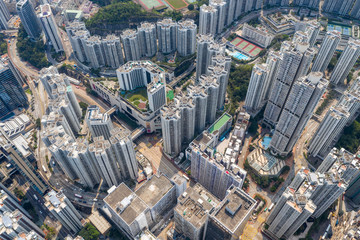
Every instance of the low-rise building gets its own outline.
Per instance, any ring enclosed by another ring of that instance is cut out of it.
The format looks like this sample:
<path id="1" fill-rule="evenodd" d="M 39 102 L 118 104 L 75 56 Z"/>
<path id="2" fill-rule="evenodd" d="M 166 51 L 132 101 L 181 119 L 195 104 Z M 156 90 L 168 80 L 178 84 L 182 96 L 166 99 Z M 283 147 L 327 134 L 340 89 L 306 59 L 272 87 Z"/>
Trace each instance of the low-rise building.
<path id="1" fill-rule="evenodd" d="M 150 229 L 156 225 L 169 210 L 170 212 L 176 204 L 176 189 L 174 185 L 166 176 L 162 175 L 158 176 L 154 175 L 135 192 L 125 185 L 127 184 L 122 183 L 117 187 L 109 188 L 108 195 L 104 200 L 106 209 L 108 209 L 110 213 L 110 217 L 115 223 L 117 227 L 131 239 L 133 239 L 145 229 Z"/>

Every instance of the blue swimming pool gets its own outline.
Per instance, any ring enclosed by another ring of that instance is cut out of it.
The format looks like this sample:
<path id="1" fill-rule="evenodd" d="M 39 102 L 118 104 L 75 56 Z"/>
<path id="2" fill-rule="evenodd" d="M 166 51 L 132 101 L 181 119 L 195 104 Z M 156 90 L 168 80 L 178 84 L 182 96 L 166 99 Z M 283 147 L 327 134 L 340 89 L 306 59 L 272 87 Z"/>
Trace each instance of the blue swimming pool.
<path id="1" fill-rule="evenodd" d="M 261 143 L 265 150 L 266 149 L 270 146 L 269 145 L 272 138 L 269 136 L 265 136 L 263 139 L 262 143 Z"/>
<path id="2" fill-rule="evenodd" d="M 237 51 L 235 51 L 229 54 L 235 58 L 239 59 L 240 60 L 247 60 L 251 59 L 247 56 Z"/>

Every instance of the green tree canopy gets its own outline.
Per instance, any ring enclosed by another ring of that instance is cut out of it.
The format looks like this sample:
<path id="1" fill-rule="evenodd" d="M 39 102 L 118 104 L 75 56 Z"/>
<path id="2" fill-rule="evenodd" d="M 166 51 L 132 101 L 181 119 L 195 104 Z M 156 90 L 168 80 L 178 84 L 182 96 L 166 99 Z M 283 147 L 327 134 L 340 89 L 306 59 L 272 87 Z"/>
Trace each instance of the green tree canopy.
<path id="1" fill-rule="evenodd" d="M 19 55 L 22 60 L 27 61 L 32 65 L 37 68 L 39 69 L 50 66 L 50 64 L 47 59 L 45 53 L 45 46 L 41 38 L 35 41 L 31 41 L 28 37 L 28 36 L 22 24 L 20 24 L 18 34 L 17 44 L 16 44 Z"/>
<path id="2" fill-rule="evenodd" d="M 82 236 L 85 240 L 97 240 L 99 238 L 100 234 L 100 233 L 91 223 L 87 223 L 84 227 L 79 233 L 78 235 Z"/>

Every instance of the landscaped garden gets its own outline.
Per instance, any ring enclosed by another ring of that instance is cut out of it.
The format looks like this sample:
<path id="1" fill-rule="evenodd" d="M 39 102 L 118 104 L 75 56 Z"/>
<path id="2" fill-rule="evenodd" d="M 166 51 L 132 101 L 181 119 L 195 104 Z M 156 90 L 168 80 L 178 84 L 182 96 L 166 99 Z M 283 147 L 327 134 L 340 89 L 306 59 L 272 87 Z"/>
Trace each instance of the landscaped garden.
<path id="1" fill-rule="evenodd" d="M 141 111 L 146 112 L 148 109 L 148 105 L 147 90 L 144 86 L 143 88 L 138 88 L 132 91 L 121 93 L 121 96 L 125 98 L 133 105 Z"/>

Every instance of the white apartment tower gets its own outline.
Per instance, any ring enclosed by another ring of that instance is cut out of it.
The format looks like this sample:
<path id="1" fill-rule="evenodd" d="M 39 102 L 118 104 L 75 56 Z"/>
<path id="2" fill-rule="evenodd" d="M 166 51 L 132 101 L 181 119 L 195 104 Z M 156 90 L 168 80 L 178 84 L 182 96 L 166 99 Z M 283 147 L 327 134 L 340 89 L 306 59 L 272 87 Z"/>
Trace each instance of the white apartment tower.
<path id="1" fill-rule="evenodd" d="M 337 104 L 337 106 L 341 107 L 348 110 L 349 114 L 350 114 L 348 118 L 347 125 L 351 124 L 357 117 L 359 115 L 360 105 L 360 87 L 359 89 L 360 78 L 357 78 L 355 82 L 352 85 L 349 90 L 345 91 L 344 93 Z"/>
<path id="2" fill-rule="evenodd" d="M 206 74 L 209 75 L 216 77 L 218 79 L 219 89 L 219 94 L 217 104 L 217 109 L 221 110 L 223 108 L 225 101 L 226 91 L 228 84 L 229 73 L 226 69 L 226 66 L 223 64 L 216 64 L 216 65 L 208 67 Z"/>
<path id="3" fill-rule="evenodd" d="M 244 108 L 251 114 L 254 115 L 260 111 L 265 104 L 267 99 L 266 98 L 266 94 L 270 85 L 271 78 L 270 80 L 269 76 L 269 72 L 267 64 L 256 64 L 253 68 L 248 88 L 246 96 Z"/>
<path id="4" fill-rule="evenodd" d="M 128 29 L 121 33 L 121 39 L 123 44 L 123 48 L 125 56 L 126 61 L 129 61 L 140 60 L 141 56 L 141 50 L 137 31 L 132 29 Z"/>
<path id="5" fill-rule="evenodd" d="M 192 98 L 195 106 L 195 134 L 197 135 L 202 132 L 205 128 L 206 123 L 207 103 L 208 99 L 208 95 L 205 88 L 199 85 L 195 86 L 189 86 L 188 89 L 189 94 Z"/>
<path id="6" fill-rule="evenodd" d="M 93 138 L 102 136 L 107 140 L 111 137 L 110 131 L 114 128 L 110 117 L 107 113 L 101 114 L 100 109 L 97 105 L 93 105 L 88 107 L 87 112 L 85 118 L 87 125 L 90 131 Z"/>
<path id="7" fill-rule="evenodd" d="M 44 204 L 47 208 L 61 223 L 65 228 L 74 233 L 77 233 L 83 226 L 81 222 L 82 218 L 78 211 L 75 208 L 68 198 L 61 192 L 57 193 L 53 190 L 51 191 L 45 195 L 45 202 Z"/>
<path id="8" fill-rule="evenodd" d="M 120 169 L 121 175 L 123 179 L 131 179 L 136 180 L 138 176 L 138 168 L 135 151 L 131 137 L 131 133 L 126 129 L 114 128 L 111 132 L 111 136 L 109 140 L 111 144 L 112 150 L 118 162 L 118 165 Z"/>
<path id="9" fill-rule="evenodd" d="M 157 51 L 157 47 L 156 28 L 155 24 L 147 22 L 142 22 L 138 28 L 137 27 L 138 33 L 139 45 L 141 49 L 141 52 L 142 56 L 151 57 L 155 55 Z"/>
<path id="10" fill-rule="evenodd" d="M 10 20 L 10 14 L 8 9 L 5 4 L 3 0 L 0 0 L 0 29 L 5 30 L 9 29 L 8 28 L 8 20 Z"/>
<path id="11" fill-rule="evenodd" d="M 313 64 L 312 69 L 313 72 L 323 72 L 326 70 L 335 51 L 341 38 L 341 33 L 335 30 L 327 32 L 319 51 L 317 56 Z"/>
<path id="12" fill-rule="evenodd" d="M 209 2 L 209 6 L 211 6 L 217 10 L 217 16 L 216 33 L 218 33 L 218 34 L 222 32 L 225 26 L 225 24 L 227 20 L 226 13 L 227 15 L 227 5 L 225 1 L 223 0 L 210 0 Z"/>
<path id="13" fill-rule="evenodd" d="M 105 65 L 105 62 L 102 49 L 102 42 L 100 36 L 94 36 L 96 35 L 88 37 L 85 41 L 85 52 L 88 62 L 90 62 L 90 66 L 95 69 L 97 69 Z"/>
<path id="14" fill-rule="evenodd" d="M 312 138 L 309 144 L 309 149 L 308 151 L 312 156 L 319 157 L 322 159 L 324 159 L 338 139 L 343 129 L 348 121 L 350 115 L 348 111 L 341 106 L 336 106 L 329 109 Z"/>
<path id="15" fill-rule="evenodd" d="M 288 98 L 291 88 L 297 78 L 306 74 L 307 70 L 310 65 L 311 61 L 315 54 L 312 48 L 309 48 L 309 43 L 299 42 L 284 42 L 282 46 L 282 59 L 277 71 L 276 78 L 272 81 L 274 81 L 272 89 L 269 98 L 269 100 L 264 113 L 264 121 L 271 125 L 275 125 L 282 111 L 287 98 Z"/>
<path id="16" fill-rule="evenodd" d="M 306 124 L 312 115 L 315 108 L 326 88 L 328 84 L 328 81 L 322 78 L 324 76 L 319 72 L 311 72 L 308 76 L 299 78 L 292 87 L 288 98 L 284 106 L 284 109 L 281 114 L 278 122 L 275 128 L 275 131 L 270 143 L 270 148 L 273 153 L 284 156 L 291 152 L 296 142 L 300 136 Z"/>
<path id="17" fill-rule="evenodd" d="M 82 30 L 78 30 L 72 31 L 72 35 L 69 36 L 69 37 L 73 50 L 74 51 L 77 58 L 80 62 L 86 62 L 87 60 L 86 52 L 85 47 L 85 40 L 90 37 L 90 35 L 89 31 L 81 29 Z"/>
<path id="18" fill-rule="evenodd" d="M 199 34 L 210 34 L 214 36 L 216 33 L 217 20 L 218 14 L 217 15 L 217 10 L 214 6 L 210 6 L 203 4 L 200 8 L 199 27 Z"/>
<path id="19" fill-rule="evenodd" d="M 48 41 L 50 41 L 56 52 L 59 52 L 64 51 L 63 47 L 59 33 L 56 23 L 49 4 L 43 4 L 45 5 L 40 5 L 41 12 L 38 16 L 42 25 L 46 37 Z"/>
<path id="20" fill-rule="evenodd" d="M 177 96 L 176 100 L 175 98 L 175 103 L 180 112 L 181 120 L 181 139 L 182 145 L 184 145 L 188 144 L 192 141 L 194 137 L 195 129 L 196 108 L 195 103 L 191 97 L 185 96 Z"/>
<path id="21" fill-rule="evenodd" d="M 70 164 L 70 168 L 74 171 L 82 184 L 89 187 L 93 187 L 100 182 L 100 177 L 95 164 L 90 154 L 88 142 L 84 139 L 80 139 L 78 138 L 75 143 L 69 144 L 66 150 L 68 154 L 68 163 Z"/>
<path id="22" fill-rule="evenodd" d="M 156 81 L 156 80 L 147 85 L 147 95 L 149 103 L 149 108 L 154 112 L 158 110 L 163 106 L 166 104 L 166 85 L 160 81 Z"/>
<path id="23" fill-rule="evenodd" d="M 181 114 L 180 110 L 172 105 L 168 105 L 170 106 L 165 106 L 161 111 L 161 119 L 162 131 L 164 151 L 168 154 L 173 156 L 177 156 L 180 153 L 182 144 L 181 127 Z"/>
<path id="24" fill-rule="evenodd" d="M 356 62 L 360 55 L 360 39 L 356 39 L 350 38 L 347 45 L 345 49 L 341 55 L 332 73 L 330 78 L 330 82 L 334 84 L 344 83 L 345 78 L 347 77 Z"/>
<path id="25" fill-rule="evenodd" d="M 212 123 L 215 121 L 216 117 L 217 106 L 219 93 L 220 87 L 218 83 L 218 79 L 216 77 L 208 75 L 202 75 L 200 78 L 200 84 L 204 87 L 206 92 L 208 96 L 207 102 L 206 113 L 206 122 L 208 123 Z"/>
<path id="26" fill-rule="evenodd" d="M 266 63 L 268 67 L 269 72 L 268 75 L 269 81 L 269 85 L 266 94 L 265 99 L 269 99 L 275 80 L 276 77 L 278 73 L 279 67 L 282 61 L 282 57 L 281 53 L 277 52 L 270 51 L 267 58 Z"/>
<path id="27" fill-rule="evenodd" d="M 271 223 L 268 230 L 278 238 L 282 238 L 283 237 L 288 238 L 293 235 L 300 226 L 315 212 L 316 206 L 312 201 L 305 201 L 307 200 L 305 196 L 299 196 L 299 199 L 290 199 L 285 202 L 282 206 L 280 210 L 277 215 Z"/>
<path id="28" fill-rule="evenodd" d="M 321 24 L 317 21 L 311 21 L 307 23 L 307 27 L 305 29 L 305 33 L 308 34 L 309 38 L 309 43 L 310 47 L 313 47 L 316 42 L 318 36 L 320 31 Z"/>
<path id="29" fill-rule="evenodd" d="M 166 19 L 159 20 L 157 23 L 157 31 L 158 45 L 159 51 L 165 54 L 167 54 L 175 51 L 176 50 L 176 46 L 177 36 L 176 38 L 177 32 L 177 23 L 171 19 L 169 18 L 164 18 Z"/>
<path id="30" fill-rule="evenodd" d="M 102 44 L 104 56 L 105 64 L 110 67 L 113 68 L 117 68 L 121 65 L 125 63 L 124 62 L 120 38 L 112 34 L 109 34 L 111 35 L 107 35 L 103 40 L 102 38 Z"/>
<path id="31" fill-rule="evenodd" d="M 177 49 L 178 53 L 182 56 L 187 56 L 192 54 L 195 53 L 196 47 L 196 40 L 197 26 L 194 21 L 195 20 L 187 19 L 186 20 L 182 20 L 178 22 L 177 29 Z"/>
<path id="32" fill-rule="evenodd" d="M 111 148 L 111 143 L 107 140 L 105 140 L 103 136 L 98 137 L 94 137 L 94 142 L 89 145 L 89 151 L 97 170 L 107 186 L 110 187 L 119 185 L 121 180 L 120 170 L 118 169 L 116 160 Z"/>
<path id="33" fill-rule="evenodd" d="M 197 38 L 197 48 L 196 67 L 196 79 L 197 83 L 201 75 L 206 73 L 208 65 L 210 60 L 209 56 L 208 49 L 210 45 L 214 40 L 212 35 L 208 34 L 209 35 L 198 35 Z"/>

